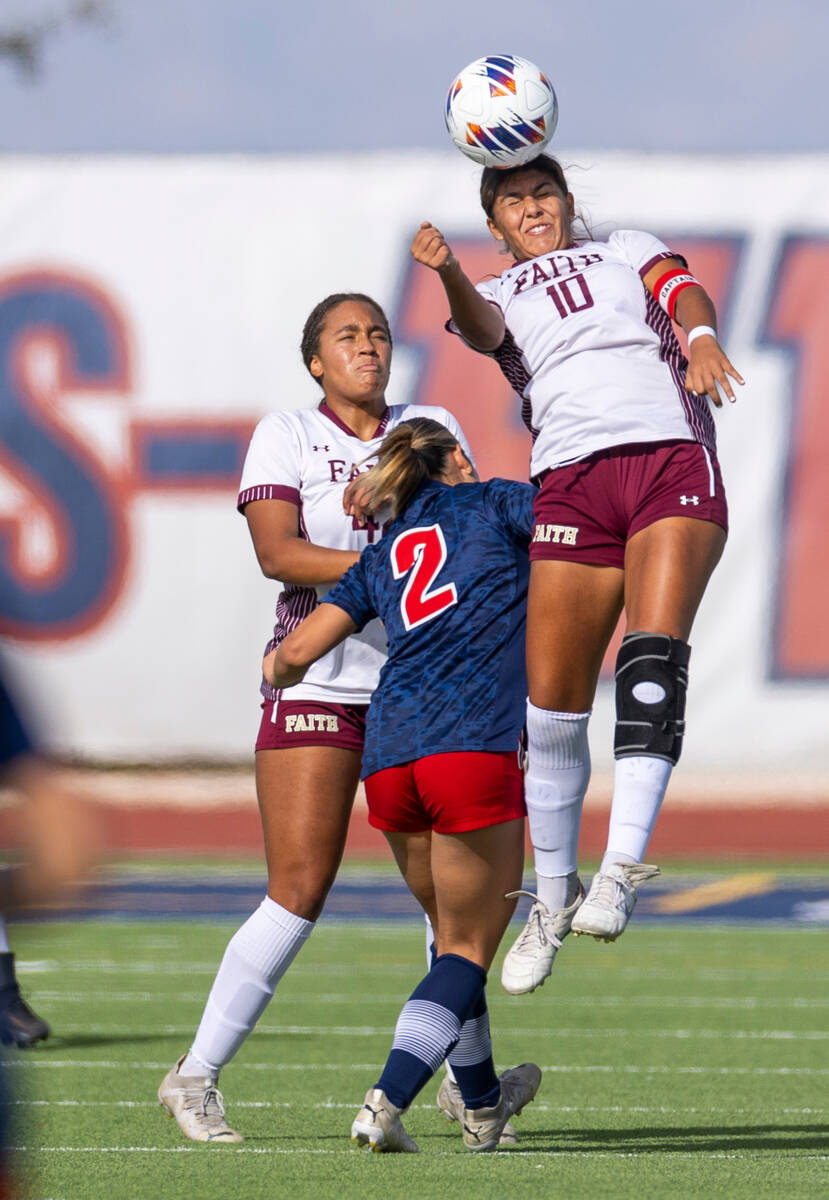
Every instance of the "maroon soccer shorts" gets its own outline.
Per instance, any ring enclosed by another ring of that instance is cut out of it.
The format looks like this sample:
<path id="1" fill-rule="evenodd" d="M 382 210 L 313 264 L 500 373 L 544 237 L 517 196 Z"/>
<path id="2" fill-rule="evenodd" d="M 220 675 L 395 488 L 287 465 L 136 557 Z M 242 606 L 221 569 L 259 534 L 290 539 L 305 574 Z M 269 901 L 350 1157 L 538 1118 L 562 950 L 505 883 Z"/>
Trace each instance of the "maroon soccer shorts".
<path id="1" fill-rule="evenodd" d="M 364 781 L 371 825 L 381 830 L 399 832 L 421 832 L 431 829 L 441 834 L 462 833 L 524 817 L 526 813 L 523 795 L 523 774 L 519 765 L 517 751 L 505 752 L 455 752 L 427 756 L 409 763 L 381 770 L 367 777 Z"/>
<path id="2" fill-rule="evenodd" d="M 530 553 L 531 560 L 551 559 L 623 568 L 626 543 L 635 533 L 666 517 L 686 516 L 712 521 L 728 532 L 728 511 L 717 457 L 699 443 L 686 441 L 632 444 L 601 451 L 575 463 L 546 472 L 534 504 L 534 525 Z"/>
<path id="3" fill-rule="evenodd" d="M 330 746 L 362 752 L 365 734 L 365 724 L 368 705 L 344 705 L 307 700 L 297 701 L 266 701 L 262 704 L 263 714 L 256 743 L 255 750 L 286 749 L 298 746 Z"/>

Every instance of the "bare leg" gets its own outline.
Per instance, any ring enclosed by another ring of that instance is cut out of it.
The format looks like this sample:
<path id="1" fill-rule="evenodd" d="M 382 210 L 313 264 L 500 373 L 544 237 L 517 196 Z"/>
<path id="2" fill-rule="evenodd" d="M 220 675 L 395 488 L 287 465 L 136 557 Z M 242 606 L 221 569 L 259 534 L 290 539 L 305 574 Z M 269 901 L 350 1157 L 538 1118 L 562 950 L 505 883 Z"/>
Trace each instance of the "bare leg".
<path id="1" fill-rule="evenodd" d="M 710 577 L 722 554 L 726 539 L 725 531 L 713 522 L 680 517 L 662 519 L 637 533 L 628 542 L 625 559 L 625 605 L 628 630 L 666 634 L 687 641 L 701 600 Z"/>
<path id="2" fill-rule="evenodd" d="M 501 939 L 514 910 L 515 902 L 504 900 L 505 894 L 520 887 L 523 863 L 524 820 L 513 820 L 498 825 L 461 834 L 433 834 L 432 867 L 437 903 L 439 934 L 438 951 L 442 954 L 451 953 L 467 958 L 488 970 Z"/>
<path id="3" fill-rule="evenodd" d="M 268 896 L 292 913 L 311 921 L 319 916 L 341 860 L 360 769 L 360 753 L 351 750 L 320 746 L 259 751 L 256 756 L 256 783 L 263 828 L 268 875 Z"/>
<path id="4" fill-rule="evenodd" d="M 503 900 L 504 894 L 520 886 L 523 861 L 523 819 L 461 834 L 418 834 L 390 833 L 386 834 L 408 886 L 421 904 L 436 906 L 430 914 L 436 934 L 438 954 L 453 953 L 469 959 L 487 970 L 515 907 L 514 901 Z"/>
<path id="5" fill-rule="evenodd" d="M 547 560 L 532 562 L 528 601 L 527 640 L 527 665 L 530 701 L 540 709 L 583 714 L 591 707 L 604 654 L 622 609 L 624 576 L 621 569 Z"/>
<path id="6" fill-rule="evenodd" d="M 415 833 L 385 832 L 399 869 L 410 891 L 421 906 L 431 922 L 437 949 L 438 943 L 438 917 L 434 883 L 431 864 L 432 842 L 432 834 L 431 829 Z"/>

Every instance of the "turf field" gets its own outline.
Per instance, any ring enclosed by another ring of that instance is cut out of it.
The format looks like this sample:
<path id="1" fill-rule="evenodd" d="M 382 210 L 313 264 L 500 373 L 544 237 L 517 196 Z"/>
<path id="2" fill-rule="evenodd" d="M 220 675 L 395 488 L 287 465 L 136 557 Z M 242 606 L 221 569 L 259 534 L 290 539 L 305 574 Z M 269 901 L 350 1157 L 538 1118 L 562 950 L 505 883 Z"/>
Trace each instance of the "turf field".
<path id="1" fill-rule="evenodd" d="M 434 1108 L 435 1082 L 418 1099 L 404 1122 L 423 1152 L 418 1156 L 383 1156 L 353 1149 L 348 1136 L 351 1119 L 385 1057 L 399 1005 L 423 972 L 423 928 L 416 922 L 323 921 L 283 983 L 259 1028 L 221 1078 L 230 1120 L 247 1138 L 242 1146 L 203 1146 L 185 1141 L 154 1099 L 161 1076 L 187 1047 L 232 924 L 187 920 L 18 926 L 13 937 L 28 998 L 56 1030 L 50 1042 L 24 1056 L 5 1055 L 15 1086 L 16 1140 L 35 1200 L 250 1200 L 275 1197 L 396 1200 L 400 1197 L 637 1197 L 827 1197 L 829 1191 L 829 948 L 825 929 L 635 922 L 616 946 L 569 939 L 546 986 L 531 996 L 512 999 L 499 990 L 494 969 L 490 1000 L 498 1069 L 529 1059 L 545 1068 L 538 1100 L 518 1119 L 519 1148 L 476 1157 L 463 1149 L 459 1134 Z"/>

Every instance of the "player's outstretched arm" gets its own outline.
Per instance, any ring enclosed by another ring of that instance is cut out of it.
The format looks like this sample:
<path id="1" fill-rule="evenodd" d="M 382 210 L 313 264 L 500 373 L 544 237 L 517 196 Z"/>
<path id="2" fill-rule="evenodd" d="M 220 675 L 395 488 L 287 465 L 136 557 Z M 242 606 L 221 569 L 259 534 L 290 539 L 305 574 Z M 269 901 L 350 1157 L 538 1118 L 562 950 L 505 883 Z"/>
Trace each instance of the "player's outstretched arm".
<path id="1" fill-rule="evenodd" d="M 331 603 L 323 602 L 263 660 L 263 675 L 272 686 L 278 688 L 290 687 L 301 681 L 309 666 L 357 630 L 356 624 L 344 610 Z"/>
<path id="2" fill-rule="evenodd" d="M 721 391 L 733 403 L 736 399 L 731 380 L 742 386 L 744 379 L 729 360 L 716 337 L 716 312 L 712 301 L 702 287 L 691 287 L 678 296 L 675 318 L 687 334 L 701 327 L 713 332 L 695 335 L 689 345 L 688 354 L 689 364 L 686 374 L 685 386 L 688 391 L 708 396 L 718 408 L 722 405 Z"/>
<path id="3" fill-rule="evenodd" d="M 700 330 L 689 341 L 688 358 L 689 362 L 685 383 L 686 391 L 708 396 L 717 408 L 722 405 L 720 388 L 732 403 L 736 399 L 731 380 L 743 386 L 744 380 L 725 354 L 719 343 L 716 332 L 716 311 L 712 301 L 705 291 L 688 273 L 684 263 L 677 259 L 663 259 L 644 276 L 644 284 L 661 303 L 657 292 L 659 283 L 673 274 L 683 277 L 672 282 L 683 284 L 676 297 L 672 318 L 689 334 Z"/>
<path id="4" fill-rule="evenodd" d="M 479 293 L 464 272 L 441 232 L 429 222 L 423 222 L 413 240 L 410 250 L 414 260 L 438 272 L 449 302 L 452 318 L 466 341 L 478 350 L 490 352 L 498 348 L 504 339 L 505 325 L 502 313 Z"/>

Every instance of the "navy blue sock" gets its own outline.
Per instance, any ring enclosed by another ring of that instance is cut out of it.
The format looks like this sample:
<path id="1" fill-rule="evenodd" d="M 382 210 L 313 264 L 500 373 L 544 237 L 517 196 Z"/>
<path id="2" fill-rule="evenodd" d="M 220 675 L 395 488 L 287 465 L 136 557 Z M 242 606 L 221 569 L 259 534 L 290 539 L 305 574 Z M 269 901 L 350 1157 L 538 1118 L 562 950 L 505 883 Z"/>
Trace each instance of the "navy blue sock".
<path id="1" fill-rule="evenodd" d="M 458 955 L 446 954 L 435 958 L 432 968 L 413 992 L 399 1016 L 391 1050 L 381 1077 L 375 1086 L 383 1090 L 392 1104 L 401 1109 L 406 1108 L 437 1069 L 458 1040 L 463 1022 L 478 1004 L 486 982 L 486 974 L 480 966 Z"/>
<path id="2" fill-rule="evenodd" d="M 488 1108 L 496 1104 L 500 1094 L 500 1084 L 494 1069 L 485 989 L 482 989 L 478 1000 L 461 1027 L 458 1042 L 448 1056 L 448 1061 L 462 1094 L 465 1106 L 470 1109 Z"/>
<path id="3" fill-rule="evenodd" d="M 497 1101 L 500 1094 L 500 1084 L 495 1072 L 492 1054 L 486 994 L 483 989 L 479 1000 L 461 1027 L 458 1043 L 447 1057 L 451 1077 L 458 1083 L 467 1108 L 474 1109 L 492 1107 Z M 434 941 L 430 945 L 431 963 L 435 961 L 437 955 Z"/>

